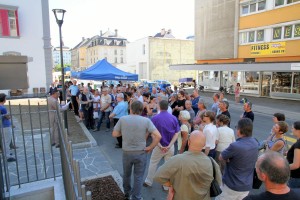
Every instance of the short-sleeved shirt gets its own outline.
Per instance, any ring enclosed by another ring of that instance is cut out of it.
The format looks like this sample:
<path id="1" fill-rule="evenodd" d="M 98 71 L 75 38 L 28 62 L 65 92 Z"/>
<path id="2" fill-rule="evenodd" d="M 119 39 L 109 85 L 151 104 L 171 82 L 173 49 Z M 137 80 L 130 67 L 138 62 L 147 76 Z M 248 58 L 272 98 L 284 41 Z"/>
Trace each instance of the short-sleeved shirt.
<path id="1" fill-rule="evenodd" d="M 189 135 L 191 131 L 191 127 L 185 124 L 182 124 L 180 128 L 180 131 L 183 132 L 187 132 L 188 136 Z M 178 150 L 180 150 L 182 145 L 182 137 L 180 133 L 177 140 L 178 142 Z"/>
<path id="2" fill-rule="evenodd" d="M 2 117 L 2 124 L 4 128 L 12 126 L 11 125 L 11 121 L 4 116 L 2 116 L 8 114 L 6 107 L 2 105 L 0 105 L 0 114 Z"/>
<path id="3" fill-rule="evenodd" d="M 227 126 L 224 126 L 217 128 L 217 136 L 218 144 L 216 150 L 220 152 L 221 152 L 227 148 L 232 142 L 236 142 L 235 141 L 234 131 L 230 128 Z"/>
<path id="4" fill-rule="evenodd" d="M 209 124 L 207 124 L 203 130 L 203 132 L 206 137 L 206 143 L 204 148 L 202 149 L 205 149 L 205 147 L 209 147 L 211 150 L 214 149 L 215 149 L 216 145 L 217 131 L 217 130 L 216 126 L 211 123 Z"/>
<path id="5" fill-rule="evenodd" d="M 105 112 L 111 111 L 110 105 L 112 101 L 111 97 L 108 93 L 107 95 L 102 95 L 100 100 L 101 104 L 101 107 L 104 108 L 108 105 L 109 105 L 107 109 L 106 108 Z"/>
<path id="6" fill-rule="evenodd" d="M 112 113 L 116 114 L 114 118 L 117 118 L 118 119 L 124 116 L 128 115 L 128 102 L 122 101 L 120 102 L 118 102 L 118 104 L 114 109 Z"/>
<path id="7" fill-rule="evenodd" d="M 243 117 L 244 118 L 248 118 L 252 120 L 253 123 L 254 119 L 254 114 L 251 110 L 250 112 L 244 112 Z"/>
<path id="8" fill-rule="evenodd" d="M 155 116 L 151 119 L 153 123 L 156 127 L 160 133 L 162 137 L 160 141 L 160 144 L 165 147 L 169 145 L 174 135 L 180 131 L 179 123 L 176 117 L 170 114 L 166 111 L 162 111 L 157 115 Z"/>
<path id="9" fill-rule="evenodd" d="M 300 199 L 300 189 L 291 189 L 288 193 L 284 194 L 274 194 L 267 191 L 264 192 L 260 194 L 254 195 L 250 195 L 244 198 L 243 200 L 277 200 L 296 200 Z"/>
<path id="10" fill-rule="evenodd" d="M 115 131 L 117 131 L 121 132 L 123 141 L 122 144 L 122 149 L 125 151 L 142 151 L 145 149 L 146 145 L 146 135 L 147 133 L 151 133 L 157 130 L 153 123 L 152 123 L 150 119 L 137 115 L 128 115 L 120 118 L 118 122 L 114 128 Z"/>
<path id="11" fill-rule="evenodd" d="M 79 89 L 77 85 L 71 85 L 69 88 L 70 92 L 72 96 L 76 96 L 79 91 Z"/>
<path id="12" fill-rule="evenodd" d="M 96 96 L 98 97 L 94 96 L 93 99 L 94 104 L 93 102 L 93 108 L 97 108 L 100 109 L 100 102 L 99 104 L 100 100 L 100 96 Z M 97 104 L 97 102 L 98 102 L 98 103 Z"/>
<path id="13" fill-rule="evenodd" d="M 255 166 L 258 156 L 258 146 L 257 142 L 254 138 L 250 137 L 241 137 L 243 138 L 238 138 L 236 142 L 230 144 L 229 147 L 224 150 L 221 154 L 222 158 L 225 160 L 229 159 L 229 162 L 226 162 L 225 172 L 223 176 L 223 183 L 227 185 L 231 189 L 235 191 L 249 191 L 252 189 L 253 179 L 253 174 Z"/>
<path id="14" fill-rule="evenodd" d="M 211 111 L 216 113 L 215 114 L 219 113 L 218 112 L 219 106 L 218 108 L 219 102 L 215 102 L 215 104 L 214 102 L 211 108 Z"/>
<path id="15" fill-rule="evenodd" d="M 287 159 L 289 163 L 289 164 L 293 163 L 294 155 L 294 150 L 296 149 L 300 149 L 300 139 L 298 139 L 296 143 L 294 143 L 288 151 L 287 154 Z M 293 170 L 291 170 L 291 174 L 290 177 L 295 178 L 300 178 L 300 168 Z"/>

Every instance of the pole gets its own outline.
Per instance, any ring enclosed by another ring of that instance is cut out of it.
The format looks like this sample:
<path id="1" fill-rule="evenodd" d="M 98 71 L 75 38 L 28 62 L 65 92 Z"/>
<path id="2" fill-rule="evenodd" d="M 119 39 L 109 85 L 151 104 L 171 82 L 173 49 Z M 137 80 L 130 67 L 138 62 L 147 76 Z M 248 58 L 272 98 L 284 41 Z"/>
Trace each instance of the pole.
<path id="1" fill-rule="evenodd" d="M 66 102 L 65 103 L 65 104 L 67 103 L 66 100 L 66 92 L 65 88 L 64 73 L 64 68 L 63 57 L 62 40 L 62 36 L 61 29 L 62 23 L 57 24 L 59 25 L 59 29 L 60 45 L 60 52 L 61 64 L 62 80 L 62 101 Z M 66 129 L 68 129 L 67 116 L 67 111 L 64 111 L 64 124 Z"/>

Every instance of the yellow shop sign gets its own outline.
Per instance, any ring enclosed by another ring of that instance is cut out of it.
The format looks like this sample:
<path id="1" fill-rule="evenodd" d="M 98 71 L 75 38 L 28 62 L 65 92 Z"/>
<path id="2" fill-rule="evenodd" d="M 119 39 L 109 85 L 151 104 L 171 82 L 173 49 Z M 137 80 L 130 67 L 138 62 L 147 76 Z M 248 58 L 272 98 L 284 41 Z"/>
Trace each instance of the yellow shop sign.
<path id="1" fill-rule="evenodd" d="M 273 42 L 271 43 L 263 43 L 259 44 L 251 45 L 251 55 L 261 56 L 266 55 L 272 55 L 285 54 L 286 52 L 285 45 L 286 47 L 286 42 Z"/>

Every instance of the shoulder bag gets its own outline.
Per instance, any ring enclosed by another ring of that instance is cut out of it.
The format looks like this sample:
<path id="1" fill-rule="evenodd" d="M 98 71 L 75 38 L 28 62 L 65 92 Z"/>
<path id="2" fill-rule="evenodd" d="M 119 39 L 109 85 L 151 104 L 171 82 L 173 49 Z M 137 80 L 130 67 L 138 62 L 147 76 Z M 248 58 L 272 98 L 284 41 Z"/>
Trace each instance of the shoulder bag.
<path id="1" fill-rule="evenodd" d="M 215 197 L 221 194 L 222 192 L 222 191 L 218 183 L 215 178 L 215 167 L 211 157 L 208 158 L 211 160 L 211 161 L 213 169 L 213 179 L 211 183 L 210 190 L 210 197 Z"/>

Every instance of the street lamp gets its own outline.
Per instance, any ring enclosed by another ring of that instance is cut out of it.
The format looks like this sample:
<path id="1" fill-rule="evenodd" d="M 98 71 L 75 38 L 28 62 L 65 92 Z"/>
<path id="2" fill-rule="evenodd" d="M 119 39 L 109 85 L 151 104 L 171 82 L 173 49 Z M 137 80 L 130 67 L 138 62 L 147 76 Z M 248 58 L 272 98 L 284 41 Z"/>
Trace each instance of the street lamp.
<path id="1" fill-rule="evenodd" d="M 67 10 L 59 9 L 54 9 L 52 10 L 55 16 L 57 24 L 58 24 L 59 28 L 60 47 L 60 52 L 61 64 L 62 82 L 62 101 L 65 101 L 66 104 L 66 93 L 65 89 L 64 72 L 63 56 L 63 52 L 62 37 L 61 28 L 63 23 L 64 15 L 66 11 Z M 67 117 L 67 113 L 65 111 L 64 114 L 65 128 L 68 129 Z"/>

